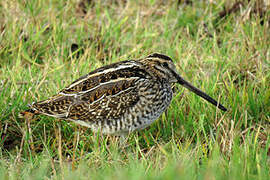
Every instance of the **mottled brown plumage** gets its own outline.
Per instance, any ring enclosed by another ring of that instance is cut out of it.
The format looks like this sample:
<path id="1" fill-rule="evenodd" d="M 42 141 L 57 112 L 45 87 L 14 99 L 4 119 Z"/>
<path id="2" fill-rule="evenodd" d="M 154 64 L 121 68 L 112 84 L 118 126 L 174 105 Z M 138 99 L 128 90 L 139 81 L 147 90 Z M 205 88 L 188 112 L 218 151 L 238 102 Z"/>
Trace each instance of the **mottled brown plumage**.
<path id="1" fill-rule="evenodd" d="M 148 126 L 162 114 L 170 104 L 173 93 L 171 87 L 173 83 L 178 83 L 189 89 L 213 104 L 222 110 L 226 111 L 226 108 L 200 90 L 194 87 L 182 78 L 178 74 L 171 58 L 162 54 L 154 53 L 142 59 L 124 61 L 105 66 L 95 70 L 77 80 L 54 96 L 44 101 L 33 103 L 30 109 L 22 113 L 23 115 L 31 113 L 36 114 L 42 114 L 62 119 L 66 119 L 90 128 L 94 131 L 100 131 L 105 134 L 117 134 L 119 135 L 131 132 L 135 130 L 142 129 Z"/>

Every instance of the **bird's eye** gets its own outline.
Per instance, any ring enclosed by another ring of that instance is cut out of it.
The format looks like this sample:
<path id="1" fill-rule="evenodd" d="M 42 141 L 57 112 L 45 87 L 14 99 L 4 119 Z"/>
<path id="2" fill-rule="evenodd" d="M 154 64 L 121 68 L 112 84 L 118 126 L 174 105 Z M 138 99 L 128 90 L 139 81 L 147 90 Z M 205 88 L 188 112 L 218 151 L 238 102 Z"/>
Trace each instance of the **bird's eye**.
<path id="1" fill-rule="evenodd" d="M 166 62 L 164 62 L 163 65 L 164 67 L 168 67 L 168 63 Z"/>

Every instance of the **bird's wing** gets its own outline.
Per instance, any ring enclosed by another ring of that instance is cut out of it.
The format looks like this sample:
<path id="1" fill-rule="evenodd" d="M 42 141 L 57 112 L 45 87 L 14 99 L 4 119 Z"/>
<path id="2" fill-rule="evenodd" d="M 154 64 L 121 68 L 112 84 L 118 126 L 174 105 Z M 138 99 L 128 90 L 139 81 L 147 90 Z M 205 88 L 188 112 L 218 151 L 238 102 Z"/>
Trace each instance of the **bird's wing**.
<path id="1" fill-rule="evenodd" d="M 139 100 L 138 87 L 136 87 L 137 78 L 127 80 L 119 80 L 105 84 L 100 85 L 99 87 L 80 96 L 80 100 L 73 104 L 70 108 L 68 112 L 68 119 L 77 120 L 88 122 L 100 121 L 112 119 L 118 119 L 130 108 L 136 105 Z"/>
<path id="2" fill-rule="evenodd" d="M 33 103 L 32 108 L 42 114 L 43 114 L 59 118 L 66 118 L 74 120 L 93 121 L 101 120 L 111 118 L 113 119 L 118 118 L 129 108 L 134 105 L 139 101 L 138 92 L 137 94 L 138 87 L 136 86 L 138 81 L 149 78 L 149 74 L 143 69 L 139 62 L 133 61 L 125 61 L 102 67 L 78 79 L 54 96 L 44 101 Z"/>

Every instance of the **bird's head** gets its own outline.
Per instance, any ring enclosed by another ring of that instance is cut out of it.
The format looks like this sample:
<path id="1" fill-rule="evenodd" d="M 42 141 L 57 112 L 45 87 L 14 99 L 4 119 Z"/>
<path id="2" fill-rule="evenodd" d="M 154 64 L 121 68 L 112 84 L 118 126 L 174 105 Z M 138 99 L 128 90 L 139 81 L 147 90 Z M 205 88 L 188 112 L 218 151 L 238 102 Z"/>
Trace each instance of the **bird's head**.
<path id="1" fill-rule="evenodd" d="M 216 106 L 220 109 L 224 111 L 228 110 L 222 105 L 208 95 L 185 80 L 180 76 L 176 69 L 176 67 L 171 58 L 165 55 L 158 53 L 154 53 L 149 55 L 145 58 L 141 60 L 143 63 L 147 64 L 148 68 L 155 74 L 156 78 L 165 80 L 166 81 L 170 83 L 178 83 L 185 87 L 206 100 Z"/>
<path id="2" fill-rule="evenodd" d="M 178 74 L 176 70 L 176 67 L 171 58 L 165 55 L 158 53 L 154 53 L 147 56 L 147 57 L 143 59 L 144 63 L 148 66 L 158 79 L 162 79 L 170 83 L 177 83 L 178 81 L 177 76 L 178 78 Z"/>

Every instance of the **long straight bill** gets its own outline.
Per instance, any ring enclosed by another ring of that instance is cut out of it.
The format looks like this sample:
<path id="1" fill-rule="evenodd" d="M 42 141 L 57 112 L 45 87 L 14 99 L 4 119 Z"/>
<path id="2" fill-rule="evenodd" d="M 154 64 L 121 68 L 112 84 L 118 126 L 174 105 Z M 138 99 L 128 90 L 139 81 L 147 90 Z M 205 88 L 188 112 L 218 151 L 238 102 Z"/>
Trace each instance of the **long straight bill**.
<path id="1" fill-rule="evenodd" d="M 199 89 L 195 87 L 185 80 L 180 76 L 178 74 L 177 79 L 178 79 L 178 83 L 182 85 L 193 92 L 206 100 L 212 104 L 216 106 L 220 109 L 224 111 L 228 111 L 227 110 L 223 105 L 219 103 L 208 95 Z"/>

